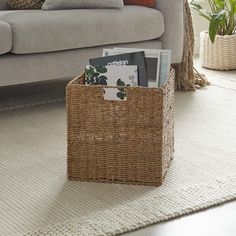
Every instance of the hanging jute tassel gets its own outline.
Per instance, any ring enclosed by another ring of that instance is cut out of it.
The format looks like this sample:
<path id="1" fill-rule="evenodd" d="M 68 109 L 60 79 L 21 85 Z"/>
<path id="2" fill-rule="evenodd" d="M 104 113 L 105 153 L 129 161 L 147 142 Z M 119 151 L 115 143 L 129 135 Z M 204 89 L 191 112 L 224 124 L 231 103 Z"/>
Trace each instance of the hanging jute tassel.
<path id="1" fill-rule="evenodd" d="M 204 87 L 210 85 L 210 82 L 209 82 L 204 74 L 200 74 L 194 67 L 195 76 L 195 80 L 194 85 L 195 83 L 195 88 L 200 89 L 198 88 Z"/>
<path id="2" fill-rule="evenodd" d="M 194 43 L 194 31 L 192 18 L 191 11 L 189 5 L 188 0 L 185 0 L 184 8 L 185 20 L 185 30 L 184 49 L 182 62 L 177 64 L 172 64 L 172 66 L 175 70 L 176 74 L 176 80 L 175 82 L 176 90 L 190 91 L 194 91 L 196 89 L 194 88 L 199 88 L 208 85 L 209 83 L 205 77 L 204 75 L 199 74 L 193 65 Z"/>

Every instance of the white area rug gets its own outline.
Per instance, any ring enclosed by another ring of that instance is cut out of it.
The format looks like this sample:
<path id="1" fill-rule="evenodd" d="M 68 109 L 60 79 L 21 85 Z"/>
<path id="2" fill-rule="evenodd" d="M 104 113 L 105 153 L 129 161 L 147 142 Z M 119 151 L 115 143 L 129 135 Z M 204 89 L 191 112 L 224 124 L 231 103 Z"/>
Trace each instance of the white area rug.
<path id="1" fill-rule="evenodd" d="M 6 236 L 13 235 L 66 235 L 70 236 L 115 235 L 137 229 L 141 227 L 187 214 L 235 199 L 236 199 L 236 141 L 235 137 L 236 129 L 236 91 L 212 86 L 193 93 L 176 93 L 176 131 L 175 156 L 162 187 L 148 187 L 90 183 L 68 182 L 66 176 L 66 116 L 63 102 L 28 107 L 20 109 L 5 109 L 0 114 L 0 235 Z"/>

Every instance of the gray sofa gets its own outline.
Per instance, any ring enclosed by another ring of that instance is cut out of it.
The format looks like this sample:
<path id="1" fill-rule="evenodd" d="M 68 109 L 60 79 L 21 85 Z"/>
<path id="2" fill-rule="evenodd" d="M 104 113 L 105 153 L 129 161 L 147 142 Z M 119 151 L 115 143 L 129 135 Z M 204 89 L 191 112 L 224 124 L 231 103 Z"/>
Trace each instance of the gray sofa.
<path id="1" fill-rule="evenodd" d="M 0 0 L 0 86 L 5 86 L 47 80 L 63 78 L 71 78 L 82 72 L 89 58 L 101 56 L 103 48 L 109 48 L 114 46 L 125 47 L 136 47 L 157 49 L 164 48 L 172 50 L 172 63 L 177 63 L 181 62 L 183 52 L 184 32 L 184 0 L 158 0 L 156 9 L 137 6 L 126 6 L 122 9 L 87 9 L 48 11 L 34 10 L 21 10 L 15 11 L 7 9 L 6 0 Z"/>

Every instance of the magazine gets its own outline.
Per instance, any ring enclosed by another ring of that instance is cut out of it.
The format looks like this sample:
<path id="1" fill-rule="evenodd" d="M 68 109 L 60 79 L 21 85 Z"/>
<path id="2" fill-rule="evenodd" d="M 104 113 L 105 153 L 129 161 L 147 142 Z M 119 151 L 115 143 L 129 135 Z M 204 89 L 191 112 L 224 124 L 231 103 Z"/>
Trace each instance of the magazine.
<path id="1" fill-rule="evenodd" d="M 103 50 L 103 54 L 104 56 L 109 55 L 116 55 L 118 54 L 136 52 L 141 50 L 144 51 L 145 57 L 145 61 L 148 79 L 148 86 L 151 87 L 158 87 L 159 82 L 159 78 L 160 58 L 160 54 L 159 50 L 144 49 L 132 48 L 115 48 L 111 49 L 105 49 Z"/>
<path id="2" fill-rule="evenodd" d="M 126 100 L 126 94 L 125 87 L 128 86 L 135 87 L 133 86 L 138 86 L 138 72 L 137 65 L 117 66 L 113 65 L 105 66 L 98 66 L 86 65 L 85 70 L 85 84 L 88 85 L 98 85 L 113 86 L 117 86 L 114 88 L 104 87 L 103 90 L 103 96 L 105 100 L 115 100 L 119 101 L 122 100 Z"/>
<path id="3" fill-rule="evenodd" d="M 147 74 L 145 58 L 144 52 L 139 50 L 140 51 L 125 53 L 127 52 L 120 54 L 122 53 L 111 55 L 107 55 L 103 57 L 95 58 L 89 60 L 90 65 L 95 65 L 93 66 L 102 65 L 100 66 L 107 65 L 114 65 L 118 66 L 131 65 L 137 65 L 138 67 L 138 86 L 142 86 L 147 87 L 148 85 L 148 74 Z"/>
<path id="4" fill-rule="evenodd" d="M 144 51 L 145 55 L 146 66 L 148 77 L 148 86 L 151 87 L 158 87 L 163 86 L 168 76 L 169 70 L 170 72 L 171 58 L 171 50 L 153 49 L 128 48 L 118 48 L 116 47 L 112 49 L 104 49 L 103 52 L 103 56 L 123 53 L 140 51 L 140 50 Z"/>
<path id="5" fill-rule="evenodd" d="M 160 64 L 159 83 L 159 87 L 163 86 L 168 77 L 170 71 L 171 61 L 171 51 L 169 50 L 161 50 L 160 53 L 161 57 Z"/>

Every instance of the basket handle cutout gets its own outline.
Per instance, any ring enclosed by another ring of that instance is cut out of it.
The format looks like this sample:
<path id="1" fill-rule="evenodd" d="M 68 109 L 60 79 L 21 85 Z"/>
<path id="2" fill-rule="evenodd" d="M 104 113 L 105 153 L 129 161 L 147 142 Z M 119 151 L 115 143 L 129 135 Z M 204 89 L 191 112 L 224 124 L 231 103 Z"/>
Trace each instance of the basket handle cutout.
<path id="1" fill-rule="evenodd" d="M 103 87 L 102 90 L 103 99 L 106 100 L 113 101 L 117 101 L 121 102 L 123 101 L 127 101 L 127 97 L 126 88 L 124 87 Z"/>

